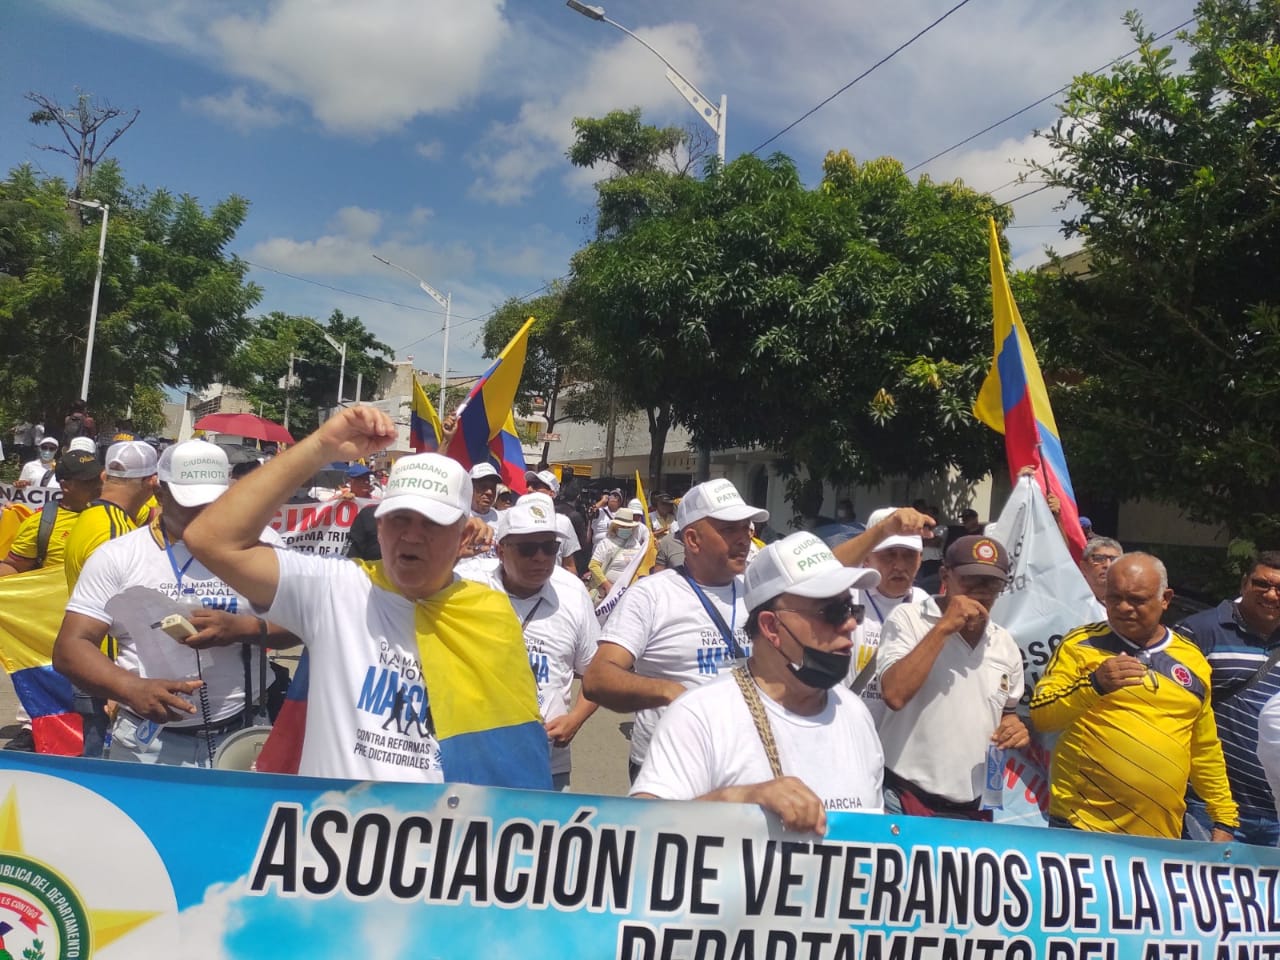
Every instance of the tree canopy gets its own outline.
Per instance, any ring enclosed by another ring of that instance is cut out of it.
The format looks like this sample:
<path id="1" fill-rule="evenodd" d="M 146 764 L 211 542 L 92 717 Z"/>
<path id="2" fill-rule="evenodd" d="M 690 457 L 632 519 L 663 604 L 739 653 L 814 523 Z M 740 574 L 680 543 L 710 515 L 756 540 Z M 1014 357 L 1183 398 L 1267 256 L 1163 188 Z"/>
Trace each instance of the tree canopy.
<path id="1" fill-rule="evenodd" d="M 89 401 L 98 412 L 124 413 L 139 388 L 203 387 L 228 375 L 238 347 L 253 327 L 248 313 L 262 292 L 246 279 L 247 265 L 227 250 L 248 211 L 248 201 L 233 195 L 205 210 L 195 197 L 129 187 L 114 160 L 99 162 L 83 185 L 82 196 L 110 205 Z M 0 339 L 10 347 L 0 359 L 0 410 L 11 419 L 40 418 L 58 424 L 69 405 L 79 395 L 102 212 L 68 206 L 69 187 L 61 178 L 41 178 L 28 166 L 19 166 L 0 182 Z"/>
<path id="2" fill-rule="evenodd" d="M 1072 84 L 1059 121 L 1046 134 L 1057 156 L 1040 169 L 1050 183 L 1065 187 L 1082 211 L 1064 221 L 1067 235 L 1084 237 L 1087 275 L 1046 273 L 1037 278 L 1038 318 L 1048 360 L 1062 371 L 1054 398 L 1080 490 L 1120 498 L 1153 496 L 1177 503 L 1197 519 L 1225 523 L 1236 532 L 1275 539 L 1280 533 L 1280 515 L 1275 502 L 1280 476 L 1280 196 L 1280 1 L 1201 0 L 1195 30 L 1179 36 L 1192 52 L 1185 67 L 1175 61 L 1171 47 L 1158 45 L 1135 15 L 1129 21 L 1141 47 L 1138 56 L 1104 74 L 1080 77 Z"/>

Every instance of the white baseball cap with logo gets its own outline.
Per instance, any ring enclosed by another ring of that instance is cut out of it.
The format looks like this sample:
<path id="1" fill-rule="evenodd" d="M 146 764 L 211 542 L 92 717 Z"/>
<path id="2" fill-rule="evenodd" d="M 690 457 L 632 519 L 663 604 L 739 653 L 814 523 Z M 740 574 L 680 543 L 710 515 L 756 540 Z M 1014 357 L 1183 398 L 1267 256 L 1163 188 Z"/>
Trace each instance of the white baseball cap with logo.
<path id="1" fill-rule="evenodd" d="M 535 481 L 547 487 L 551 490 L 552 495 L 558 494 L 560 487 L 560 483 L 553 472 L 549 470 L 545 470 L 540 472 L 530 470 L 526 472 L 525 477 L 527 483 Z"/>
<path id="2" fill-rule="evenodd" d="M 747 505 L 732 482 L 727 479 L 721 478 L 704 482 L 693 487 L 684 496 L 678 505 L 676 519 L 680 532 L 701 519 L 708 518 L 729 522 L 748 520 L 759 524 L 769 520 L 769 511 Z"/>
<path id="3" fill-rule="evenodd" d="M 86 436 L 78 436 L 71 439 L 67 447 L 68 451 L 77 450 L 97 455 L 97 447 L 93 438 Z"/>
<path id="4" fill-rule="evenodd" d="M 873 548 L 872 553 L 896 547 L 903 547 L 919 553 L 923 551 L 923 541 L 921 535 L 891 535 L 883 540 Z M 899 509 L 891 506 L 875 510 L 868 519 L 867 528 L 871 529 L 889 517 Z"/>
<path id="5" fill-rule="evenodd" d="M 456 460 L 434 453 L 424 453 L 399 458 L 392 466 L 382 499 L 374 512 L 377 518 L 399 510 L 411 510 L 436 523 L 447 525 L 455 523 L 470 510 L 472 498 L 472 483 L 467 471 Z"/>
<path id="6" fill-rule="evenodd" d="M 877 571 L 865 568 L 844 566 L 822 540 L 812 533 L 801 531 L 770 544 L 760 551 L 748 567 L 745 576 L 745 605 L 750 612 L 783 593 L 807 598 L 820 599 L 836 597 L 854 587 L 865 589 L 879 584 L 880 576 Z"/>
<path id="7" fill-rule="evenodd" d="M 561 542 L 568 539 L 567 534 L 558 525 L 553 500 L 544 493 L 536 492 L 521 496 L 512 507 L 500 513 L 494 539 L 500 543 L 507 535 L 542 534 L 554 537 Z"/>
<path id="8" fill-rule="evenodd" d="M 164 483 L 173 499 L 184 508 L 208 505 L 225 493 L 230 483 L 230 468 L 227 454 L 221 447 L 203 440 L 193 439 L 166 448 L 159 458 L 156 472 L 159 480 Z"/>
<path id="9" fill-rule="evenodd" d="M 158 454 L 149 444 L 141 441 L 123 441 L 112 444 L 108 449 L 105 458 L 105 472 L 108 477 L 123 479 L 145 478 L 157 474 Z"/>
<path id="10" fill-rule="evenodd" d="M 486 461 L 475 465 L 471 469 L 469 475 L 473 482 L 488 477 L 500 478 L 499 471 L 490 463 Z"/>

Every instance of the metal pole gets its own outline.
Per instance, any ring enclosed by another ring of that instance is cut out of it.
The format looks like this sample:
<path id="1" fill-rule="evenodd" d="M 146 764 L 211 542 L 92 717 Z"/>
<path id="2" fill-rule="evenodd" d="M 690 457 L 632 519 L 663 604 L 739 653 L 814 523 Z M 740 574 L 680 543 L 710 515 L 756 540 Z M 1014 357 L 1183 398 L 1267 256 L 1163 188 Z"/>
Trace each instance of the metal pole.
<path id="1" fill-rule="evenodd" d="M 285 404 L 283 422 L 286 432 L 289 428 L 290 399 L 294 373 L 294 353 L 291 351 L 289 355 L 289 365 L 285 388 Z"/>
<path id="2" fill-rule="evenodd" d="M 105 245 L 109 212 L 109 204 L 100 204 L 103 214 L 99 241 L 97 266 L 92 296 L 88 335 L 80 395 L 80 399 L 87 401 L 90 381 L 90 372 L 96 332 L 96 323 L 99 301 L 100 286 L 103 269 Z"/>
<path id="3" fill-rule="evenodd" d="M 362 371 L 358 371 L 357 376 L 356 390 L 354 399 L 354 403 L 358 405 L 361 401 L 362 389 L 362 383 L 363 375 Z"/>
<path id="4" fill-rule="evenodd" d="M 720 102 L 720 112 L 718 128 L 718 154 L 722 168 L 725 163 L 726 157 L 727 101 L 727 95 L 721 95 Z"/>
<path id="5" fill-rule="evenodd" d="M 341 407 L 343 403 L 343 394 L 346 350 L 346 343 L 344 340 L 340 345 L 340 370 L 338 388 L 337 406 Z"/>
<path id="6" fill-rule="evenodd" d="M 451 317 L 451 292 L 446 295 L 444 331 L 440 388 L 440 398 L 438 414 L 442 419 L 448 414 L 445 408 L 446 400 L 447 370 L 450 325 Z"/>

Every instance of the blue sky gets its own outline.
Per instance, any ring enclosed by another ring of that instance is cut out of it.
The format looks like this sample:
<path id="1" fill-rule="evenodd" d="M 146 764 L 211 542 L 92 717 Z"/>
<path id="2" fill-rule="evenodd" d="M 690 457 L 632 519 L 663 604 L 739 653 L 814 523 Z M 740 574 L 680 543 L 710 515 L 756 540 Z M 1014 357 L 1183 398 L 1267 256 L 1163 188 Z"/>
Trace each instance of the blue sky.
<path id="1" fill-rule="evenodd" d="M 439 369 L 442 316 L 412 280 L 375 262 L 375 252 L 453 294 L 455 322 L 449 367 L 465 375 L 480 372 L 479 318 L 511 295 L 526 294 L 567 271 L 568 257 L 588 239 L 593 175 L 565 161 L 572 117 L 639 105 L 650 122 L 686 124 L 695 115 L 665 79 L 660 61 L 620 31 L 576 14 L 558 0 L 26 0 L 4 4 L 0 49 L 0 165 L 31 161 L 49 173 L 70 176 L 69 160 L 31 145 L 57 135 L 26 124 L 28 89 L 70 102 L 77 86 L 117 106 L 142 109 L 140 119 L 112 150 L 131 182 L 193 194 L 207 205 L 238 192 L 253 204 L 234 245 L 265 292 L 259 308 L 326 317 L 335 307 L 359 315 L 376 334 L 422 369 Z M 809 184 L 817 181 L 824 152 L 845 147 L 860 159 L 891 154 L 911 166 L 1133 47 L 1120 17 L 1139 0 L 973 0 L 904 52 L 765 149 L 788 152 Z M 887 4 L 853 0 L 650 0 L 607 3 L 607 14 L 649 41 L 712 98 L 728 94 L 728 158 L 750 151 L 955 4 L 955 0 Z M 1030 187 L 1010 184 L 1026 158 L 1049 156 L 1032 131 L 1053 121 L 1052 100 L 920 170 L 942 181 L 958 177 L 1007 201 Z M 1046 190 L 1015 204 L 1014 257 L 1020 267 L 1038 263 L 1046 244 L 1069 250 L 1054 229 L 1056 197 Z M 1149 0 L 1139 8 L 1157 34 L 1191 17 L 1193 0 Z"/>

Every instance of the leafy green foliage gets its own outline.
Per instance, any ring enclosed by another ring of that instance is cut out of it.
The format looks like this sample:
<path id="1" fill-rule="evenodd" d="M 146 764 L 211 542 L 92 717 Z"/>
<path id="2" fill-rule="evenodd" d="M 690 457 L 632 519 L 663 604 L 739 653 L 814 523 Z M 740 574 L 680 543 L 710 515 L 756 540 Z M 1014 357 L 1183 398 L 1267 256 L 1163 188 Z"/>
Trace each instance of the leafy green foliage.
<path id="1" fill-rule="evenodd" d="M 85 184 L 84 196 L 110 205 L 89 401 L 103 426 L 129 406 L 139 388 L 202 387 L 227 376 L 238 344 L 252 328 L 247 312 L 261 295 L 257 286 L 244 280 L 248 265 L 226 251 L 247 214 L 248 202 L 234 195 L 206 210 L 192 197 L 128 187 L 114 161 L 102 161 Z M 35 418 L 57 424 L 79 393 L 102 213 L 67 206 L 68 187 L 60 178 L 38 178 L 29 166 L 13 169 L 0 185 L 0 339 L 10 347 L 0 359 L 0 412 L 8 419 Z"/>
<path id="2" fill-rule="evenodd" d="M 1068 233 L 1086 238 L 1087 277 L 1046 274 L 1037 278 L 1034 301 L 1052 361 L 1064 372 L 1055 400 L 1079 489 L 1118 497 L 1158 497 L 1178 504 L 1198 519 L 1226 523 L 1233 531 L 1274 541 L 1280 531 L 1275 495 L 1280 479 L 1280 219 L 1280 1 L 1201 0 L 1196 31 L 1181 37 L 1193 51 L 1187 66 L 1178 66 L 1169 47 L 1158 47 L 1135 15 L 1129 22 L 1142 47 L 1139 56 L 1104 75 L 1080 77 L 1072 86 L 1059 122 L 1046 134 L 1058 156 L 1040 170 L 1050 182 L 1066 188 L 1084 209 L 1066 222 Z"/>

